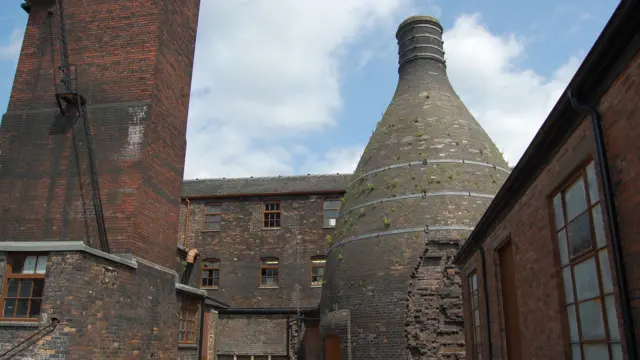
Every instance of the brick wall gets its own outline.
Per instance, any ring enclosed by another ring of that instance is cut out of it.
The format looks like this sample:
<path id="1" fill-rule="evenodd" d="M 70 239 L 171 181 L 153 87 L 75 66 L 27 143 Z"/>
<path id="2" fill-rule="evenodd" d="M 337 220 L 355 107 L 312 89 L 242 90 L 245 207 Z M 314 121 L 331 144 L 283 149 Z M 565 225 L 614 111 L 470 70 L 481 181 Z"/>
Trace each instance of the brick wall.
<path id="1" fill-rule="evenodd" d="M 0 322 L 0 350 L 4 351 L 36 332 L 40 328 L 48 324 L 53 316 L 62 322 L 52 331 L 46 332 L 14 353 L 13 359 L 54 358 L 77 359 L 174 359 L 197 359 L 197 348 L 177 349 L 178 312 L 183 301 L 198 302 L 198 299 L 175 293 L 175 275 L 140 263 L 136 269 L 83 253 L 50 253 L 47 266 L 42 309 L 40 320 L 34 327 L 23 323 Z M 4 284 L 4 274 L 7 254 L 0 254 L 0 284 Z"/>
<path id="2" fill-rule="evenodd" d="M 107 229 L 113 253 L 130 252 L 167 267 L 172 267 L 179 217 L 179 200 L 186 146 L 186 125 L 199 5 L 199 0 L 142 3 L 123 0 L 98 0 L 88 6 L 81 0 L 64 0 L 65 13 L 71 62 L 78 64 L 79 90 L 87 98 L 89 118 L 92 124 Z M 49 129 L 57 113 L 54 94 L 53 68 L 59 65 L 57 46 L 51 46 L 50 39 L 55 35 L 56 23 L 47 14 L 48 5 L 33 5 L 30 14 L 7 113 L 3 117 L 0 129 L 0 195 L 2 205 L 0 220 L 0 240 L 83 240 L 88 236 L 92 246 L 97 244 L 92 215 L 90 235 L 86 232 L 76 164 L 70 135 L 49 135 Z M 84 129 L 79 125 L 80 158 L 86 199 L 88 195 L 86 142 L 82 135 Z"/>
<path id="3" fill-rule="evenodd" d="M 569 359 L 567 314 L 564 305 L 565 301 L 557 247 L 547 197 L 559 189 L 588 158 L 595 158 L 595 145 L 589 117 L 586 117 L 511 211 L 493 230 L 485 243 L 487 272 L 490 278 L 484 279 L 479 275 L 478 287 L 482 289 L 484 280 L 489 287 L 489 301 L 492 318 L 493 350 L 495 359 L 506 359 L 505 337 L 497 263 L 497 255 L 493 251 L 510 237 L 513 245 L 515 261 L 515 275 L 523 358 Z M 640 286 L 640 250 L 637 239 L 640 234 L 637 218 L 640 209 L 640 200 L 637 186 L 640 175 L 640 145 L 637 140 L 640 136 L 640 128 L 637 121 L 639 113 L 637 105 L 640 86 L 635 80 L 640 74 L 640 54 L 636 56 L 599 102 L 598 107 L 601 116 L 614 190 L 615 203 L 618 211 L 625 263 L 632 299 L 638 298 Z M 479 255 L 475 255 L 462 269 L 464 286 L 466 287 L 466 275 L 475 269 L 480 273 L 481 266 Z M 640 303 L 633 300 L 633 317 L 636 335 L 640 334 Z M 481 318 L 484 340 L 486 324 L 483 311 Z M 471 333 L 470 318 L 466 317 L 467 334 Z M 480 290 L 480 307 L 484 310 L 485 302 Z M 465 291 L 465 307 L 469 307 L 468 293 Z M 612 265 L 611 251 L 609 260 Z"/>
<path id="4" fill-rule="evenodd" d="M 313 307 L 318 305 L 321 287 L 310 287 L 311 256 L 326 254 L 327 245 L 326 236 L 331 234 L 334 229 L 323 229 L 323 196 L 288 196 L 263 198 L 258 197 L 221 199 L 214 202 L 221 204 L 222 220 L 220 231 L 203 231 L 205 200 L 191 200 L 188 233 L 188 246 L 198 248 L 200 252 L 200 260 L 208 258 L 216 258 L 220 260 L 220 287 L 216 290 L 208 290 L 210 296 L 227 303 L 234 307 Z M 260 288 L 260 257 L 274 256 L 279 258 L 280 287 L 274 289 Z M 262 230 L 262 208 L 264 200 L 282 200 L 283 220 L 281 230 Z M 191 284 L 199 288 L 200 268 L 198 263 Z M 181 217 L 185 219 L 186 204 L 183 204 Z M 184 224 L 181 228 L 180 240 L 184 235 Z M 341 196 L 335 194 L 334 199 Z"/>
<path id="5" fill-rule="evenodd" d="M 287 337 L 288 316 L 264 315 L 220 315 L 218 319 L 216 352 L 220 355 L 286 355 L 288 346 Z"/>

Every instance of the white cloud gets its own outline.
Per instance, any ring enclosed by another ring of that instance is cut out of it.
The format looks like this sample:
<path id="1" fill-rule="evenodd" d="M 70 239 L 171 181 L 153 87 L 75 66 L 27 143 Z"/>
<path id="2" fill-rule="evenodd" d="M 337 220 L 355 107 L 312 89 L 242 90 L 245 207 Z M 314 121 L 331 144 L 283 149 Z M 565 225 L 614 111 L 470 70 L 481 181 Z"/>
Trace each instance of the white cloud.
<path id="1" fill-rule="evenodd" d="M 492 33 L 482 24 L 478 15 L 461 15 L 456 21 L 453 27 L 444 34 L 448 73 L 453 86 L 470 110 L 500 148 L 511 165 L 517 162 L 544 120 L 561 95 L 581 62 L 573 56 L 548 79 L 532 70 L 518 67 L 518 61 L 525 56 L 525 41 L 513 35 L 500 36 Z"/>
<path id="2" fill-rule="evenodd" d="M 7 39 L 7 43 L 0 43 L 0 60 L 12 60 L 17 62 L 22 44 L 23 36 L 23 31 L 19 29 L 14 29 L 11 33 Z"/>
<path id="3" fill-rule="evenodd" d="M 309 155 L 306 160 L 300 167 L 300 173 L 320 174 L 339 173 L 343 174 L 350 173 L 354 171 L 362 155 L 365 146 L 349 146 L 351 147 L 334 148 L 330 148 L 327 152 L 322 155 Z"/>
<path id="4" fill-rule="evenodd" d="M 347 169 L 340 164 L 344 159 L 336 159 L 334 154 L 354 154 L 352 148 L 332 149 L 325 155 L 304 154 L 294 150 L 303 144 L 309 135 L 336 126 L 336 114 L 342 109 L 338 70 L 339 60 L 346 46 L 373 29 L 393 23 L 394 15 L 406 0 L 325 0 L 321 1 L 281 0 L 254 0 L 250 2 L 228 1 L 202 1 L 192 93 L 197 95 L 192 97 L 189 118 L 188 143 L 185 177 L 253 176 L 325 171 L 335 172 Z M 295 167 L 299 156 L 307 157 L 304 169 Z M 324 163 L 319 167 L 311 166 L 311 157 Z"/>

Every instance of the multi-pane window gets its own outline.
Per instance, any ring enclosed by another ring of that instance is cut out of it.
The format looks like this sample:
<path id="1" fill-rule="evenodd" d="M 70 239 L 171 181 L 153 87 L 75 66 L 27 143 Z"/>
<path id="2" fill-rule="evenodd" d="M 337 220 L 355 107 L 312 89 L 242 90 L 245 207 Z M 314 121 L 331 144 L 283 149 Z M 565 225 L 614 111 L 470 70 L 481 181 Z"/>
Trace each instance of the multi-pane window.
<path id="1" fill-rule="evenodd" d="M 622 359 L 619 328 L 606 240 L 594 163 L 590 162 L 576 177 L 569 186 L 556 195 L 553 199 L 554 214 L 563 280 L 569 327 L 569 335 L 573 359 L 600 359 L 607 360 Z"/>
<path id="2" fill-rule="evenodd" d="M 46 268 L 47 266 L 47 255 L 37 254 L 11 254 L 8 259 L 6 270 L 6 285 L 4 288 L 2 300 L 2 319 L 38 320 L 40 313 L 42 301 Z"/>
<path id="3" fill-rule="evenodd" d="M 261 258 L 260 273 L 260 286 L 265 287 L 277 287 L 279 284 L 279 260 L 276 258 Z"/>
<path id="4" fill-rule="evenodd" d="M 472 330 L 472 344 L 471 342 L 472 350 L 472 355 L 471 359 L 476 360 L 482 360 L 482 345 L 480 315 L 478 285 L 477 275 L 475 272 L 468 277 L 468 283 L 470 303 L 470 314 Z"/>
<path id="5" fill-rule="evenodd" d="M 195 343 L 196 337 L 196 328 L 197 320 L 196 322 L 198 307 L 190 304 L 183 304 L 180 312 L 179 321 L 178 342 L 185 344 L 191 344 Z"/>
<path id="6" fill-rule="evenodd" d="M 205 207 L 205 224 L 204 230 L 211 231 L 216 231 L 220 230 L 221 220 L 221 208 L 220 204 L 206 204 Z"/>
<path id="7" fill-rule="evenodd" d="M 216 288 L 219 286 L 220 274 L 219 275 L 220 267 L 219 260 L 215 259 L 206 259 L 202 261 L 201 287 L 206 288 Z"/>
<path id="8" fill-rule="evenodd" d="M 311 286 L 322 286 L 325 271 L 326 257 L 323 256 L 311 257 Z"/>
<path id="9" fill-rule="evenodd" d="M 280 228 L 281 226 L 282 213 L 281 208 L 281 202 L 268 202 L 264 203 L 263 214 L 263 228 Z"/>
<path id="10" fill-rule="evenodd" d="M 327 200 L 323 202 L 323 227 L 328 228 L 332 228 L 336 226 L 336 221 L 338 217 L 339 213 L 341 202 L 340 200 Z"/>

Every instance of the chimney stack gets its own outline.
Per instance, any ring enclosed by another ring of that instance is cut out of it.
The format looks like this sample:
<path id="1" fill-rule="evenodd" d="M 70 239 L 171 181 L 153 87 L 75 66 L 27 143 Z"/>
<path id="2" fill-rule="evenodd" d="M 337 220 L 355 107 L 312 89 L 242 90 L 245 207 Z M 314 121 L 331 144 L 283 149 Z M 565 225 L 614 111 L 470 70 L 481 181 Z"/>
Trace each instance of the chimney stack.
<path id="1" fill-rule="evenodd" d="M 339 339 L 342 358 L 361 360 L 441 359 L 456 353 L 464 357 L 464 340 L 462 320 L 459 316 L 462 304 L 458 277 L 450 262 L 459 245 L 470 233 L 510 171 L 497 148 L 456 94 L 447 77 L 442 37 L 443 28 L 437 20 L 428 16 L 413 16 L 401 23 L 398 29 L 399 79 L 393 99 L 371 137 L 348 187 L 329 249 L 320 307 L 322 336 L 330 347 Z"/>

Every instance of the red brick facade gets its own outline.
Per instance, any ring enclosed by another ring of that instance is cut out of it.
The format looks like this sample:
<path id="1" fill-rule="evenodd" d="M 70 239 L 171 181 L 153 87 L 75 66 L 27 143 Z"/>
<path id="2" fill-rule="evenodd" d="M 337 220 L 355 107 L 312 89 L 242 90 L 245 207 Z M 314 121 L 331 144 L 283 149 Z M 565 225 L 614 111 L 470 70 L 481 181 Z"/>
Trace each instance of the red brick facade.
<path id="1" fill-rule="evenodd" d="M 173 264 L 179 216 L 180 196 L 186 147 L 186 127 L 199 5 L 199 0 L 151 2 L 134 2 L 123 0 L 98 0 L 89 5 L 79 0 L 64 0 L 70 62 L 78 65 L 78 91 L 87 98 L 89 118 L 92 125 L 107 230 L 112 253 L 130 253 L 170 268 Z M 56 35 L 56 19 L 47 13 L 53 0 L 45 0 L 32 5 L 7 113 L 3 117 L 0 138 L 2 144 L 0 182 L 0 202 L 4 204 L 0 218 L 0 241 L 83 240 L 87 237 L 70 135 L 48 135 L 57 111 L 54 93 L 54 71 L 60 64 Z M 83 176 L 88 176 L 86 151 L 81 143 L 80 155 Z M 95 246 L 96 240 L 89 235 L 91 244 Z M 82 141 L 82 126 L 77 129 Z"/>
<path id="2" fill-rule="evenodd" d="M 516 351 L 508 359 L 571 359 L 571 352 L 567 302 L 570 296 L 565 294 L 560 250 L 557 236 L 552 197 L 576 179 L 576 174 L 591 161 L 595 162 L 596 175 L 599 165 L 590 115 L 582 118 L 561 146 L 552 151 L 550 159 L 538 174 L 534 167 L 528 176 L 538 175 L 518 196 L 507 180 L 503 195 L 507 198 L 512 190 L 515 204 L 492 222 L 487 222 L 488 231 L 473 241 L 484 249 L 486 272 L 484 277 L 481 254 L 476 251 L 468 252 L 461 258 L 465 305 L 465 329 L 468 359 L 475 359 L 474 346 L 478 341 L 474 336 L 469 277 L 473 272 L 477 273 L 480 305 L 480 339 L 483 358 L 488 358 L 491 350 L 495 359 L 507 359 L 508 339 L 512 339 L 510 351 Z M 638 300 L 640 293 L 640 230 L 638 217 L 640 213 L 640 141 L 639 111 L 640 85 L 637 80 L 640 75 L 640 55 L 637 41 L 629 44 L 612 30 L 623 20 L 616 20 L 617 24 L 610 24 L 601 36 L 624 43 L 626 56 L 631 59 L 618 73 L 609 73 L 615 78 L 600 98 L 593 101 L 600 116 L 611 177 L 624 260 L 635 327 L 636 343 L 640 342 L 640 304 Z M 625 345 L 619 285 L 616 281 L 611 239 L 606 214 L 602 178 L 597 177 L 601 211 L 592 213 L 601 215 L 605 222 L 605 231 L 609 266 L 601 260 L 603 272 L 610 271 L 616 296 L 616 318 L 624 352 L 629 356 Z M 499 253 L 509 243 L 513 248 L 513 270 L 511 274 L 504 274 L 506 260 L 501 260 Z M 490 315 L 491 349 L 487 343 L 488 337 L 485 286 L 488 290 L 488 310 Z M 512 273 L 516 287 L 507 289 L 505 281 Z M 639 7 L 623 0 L 621 7 L 634 7 L 629 12 L 637 12 Z M 580 228 L 595 238 L 597 229 Z M 568 123 L 569 117 L 546 120 Z M 480 224 L 489 220 L 491 214 L 486 214 Z M 606 46 L 600 41 L 593 48 Z M 514 331 L 509 330 L 515 323 L 518 328 Z M 515 296 L 515 302 L 509 300 L 511 295 Z M 623 17 L 619 9 L 617 17 Z M 601 290 L 606 287 L 603 280 Z"/>

